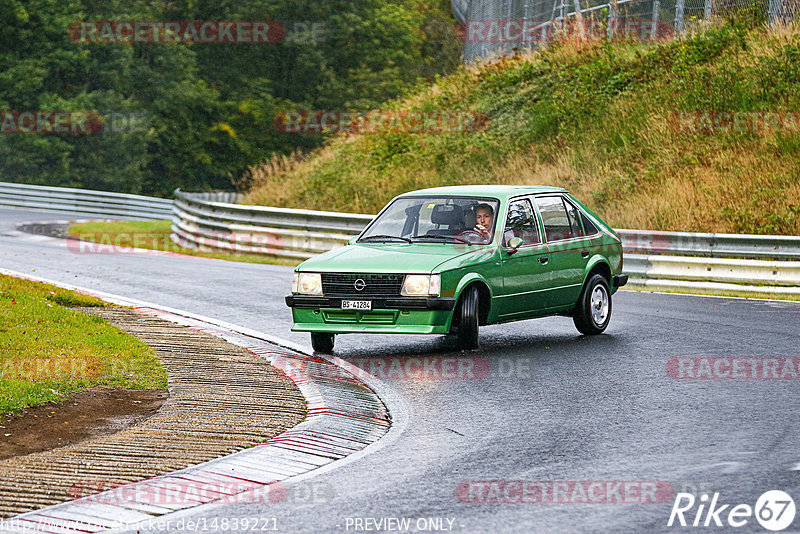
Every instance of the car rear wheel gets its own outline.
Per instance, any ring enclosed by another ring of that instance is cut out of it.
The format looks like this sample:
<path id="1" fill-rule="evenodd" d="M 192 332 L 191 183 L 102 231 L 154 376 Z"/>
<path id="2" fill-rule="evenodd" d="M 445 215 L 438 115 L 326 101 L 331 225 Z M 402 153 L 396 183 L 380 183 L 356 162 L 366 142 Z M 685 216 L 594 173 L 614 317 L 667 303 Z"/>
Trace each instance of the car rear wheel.
<path id="1" fill-rule="evenodd" d="M 335 340 L 335 334 L 327 333 L 311 333 L 311 341 L 313 350 L 320 353 L 329 354 L 333 351 Z"/>
<path id="2" fill-rule="evenodd" d="M 574 324 L 581 333 L 587 335 L 596 335 L 602 333 L 607 327 L 610 320 L 612 308 L 611 294 L 608 282 L 601 274 L 594 274 L 587 281 L 579 298 L 573 317 Z"/>
<path id="3" fill-rule="evenodd" d="M 457 338 L 458 346 L 463 349 L 474 349 L 478 347 L 479 329 L 479 296 L 477 288 L 473 287 L 468 287 L 464 292 L 461 299 L 461 303 L 459 311 L 459 323 L 457 333 Z"/>

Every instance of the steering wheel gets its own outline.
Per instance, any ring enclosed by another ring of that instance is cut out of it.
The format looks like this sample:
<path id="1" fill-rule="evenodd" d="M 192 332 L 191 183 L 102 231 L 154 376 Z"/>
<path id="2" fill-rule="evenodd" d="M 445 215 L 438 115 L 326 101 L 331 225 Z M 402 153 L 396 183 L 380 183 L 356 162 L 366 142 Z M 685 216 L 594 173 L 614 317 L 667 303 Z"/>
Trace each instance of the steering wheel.
<path id="1" fill-rule="evenodd" d="M 468 229 L 458 233 L 455 237 L 459 238 L 471 244 L 484 244 L 489 242 L 489 236 L 485 236 L 479 232 L 474 229 Z"/>

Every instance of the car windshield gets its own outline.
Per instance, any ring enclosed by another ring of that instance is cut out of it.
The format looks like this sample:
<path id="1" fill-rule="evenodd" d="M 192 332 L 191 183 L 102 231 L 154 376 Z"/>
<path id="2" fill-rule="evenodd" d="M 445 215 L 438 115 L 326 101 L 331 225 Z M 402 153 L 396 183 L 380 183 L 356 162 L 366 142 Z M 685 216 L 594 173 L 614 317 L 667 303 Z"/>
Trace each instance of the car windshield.
<path id="1" fill-rule="evenodd" d="M 499 200 L 491 198 L 461 197 L 444 196 L 432 197 L 405 197 L 397 199 L 389 205 L 359 238 L 359 242 L 427 242 L 438 243 L 465 242 L 479 244 L 492 242 Z"/>

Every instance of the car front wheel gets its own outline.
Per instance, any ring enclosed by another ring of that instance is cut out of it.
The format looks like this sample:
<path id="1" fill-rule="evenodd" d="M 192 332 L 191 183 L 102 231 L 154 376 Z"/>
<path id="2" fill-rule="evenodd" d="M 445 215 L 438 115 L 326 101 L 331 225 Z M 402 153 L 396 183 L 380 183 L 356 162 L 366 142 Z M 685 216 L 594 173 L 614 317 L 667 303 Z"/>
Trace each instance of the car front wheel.
<path id="1" fill-rule="evenodd" d="M 463 349 L 474 349 L 478 347 L 479 325 L 479 296 L 477 288 L 473 287 L 468 287 L 463 294 L 459 311 L 459 322 L 457 336 L 458 346 Z"/>
<path id="2" fill-rule="evenodd" d="M 609 323 L 612 309 L 611 292 L 607 281 L 601 274 L 594 274 L 587 281 L 579 298 L 573 317 L 574 324 L 581 333 L 587 335 L 596 335 L 604 332 Z"/>
<path id="3" fill-rule="evenodd" d="M 313 350 L 320 353 L 329 354 L 333 351 L 335 340 L 335 334 L 327 333 L 311 333 L 311 341 Z"/>

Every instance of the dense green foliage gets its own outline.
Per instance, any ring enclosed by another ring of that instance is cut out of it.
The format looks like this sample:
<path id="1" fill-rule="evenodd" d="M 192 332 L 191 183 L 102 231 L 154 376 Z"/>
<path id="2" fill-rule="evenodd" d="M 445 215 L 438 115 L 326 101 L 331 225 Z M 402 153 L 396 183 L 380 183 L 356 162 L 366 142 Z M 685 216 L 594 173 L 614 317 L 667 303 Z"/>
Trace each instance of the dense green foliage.
<path id="1" fill-rule="evenodd" d="M 435 110 L 469 110 L 489 115 L 486 127 L 474 133 L 338 135 L 311 156 L 253 168 L 254 183 L 247 201 L 251 203 L 369 213 L 374 213 L 396 194 L 424 187 L 472 183 L 520 183 L 565 186 L 617 228 L 800 234 L 800 127 L 777 133 L 765 127 L 757 132 L 675 132 L 674 113 L 690 110 L 713 111 L 794 112 L 800 108 L 800 34 L 796 28 L 766 29 L 761 25 L 735 20 L 708 25 L 673 41 L 659 43 L 574 41 L 557 43 L 536 53 L 464 69 L 429 86 L 421 86 L 390 105 L 400 109 Z"/>
<path id="2" fill-rule="evenodd" d="M 412 0 L 174 0 L 0 0 L 0 110 L 98 111 L 102 116 L 136 114 L 136 127 L 90 135 L 39 134 L 0 134 L 0 180 L 150 194 L 170 194 L 176 186 L 188 189 L 227 188 L 250 165 L 274 155 L 318 146 L 321 137 L 279 134 L 273 126 L 273 119 L 280 110 L 311 109 L 367 110 L 411 87 L 417 80 L 455 69 L 460 51 L 447 0 L 419 4 Z M 78 21 L 121 21 L 281 21 L 293 33 L 279 43 L 240 44 L 138 43 L 84 43 L 71 40 L 67 30 Z M 303 23 L 314 23 L 323 30 L 312 38 L 301 31 Z"/>

